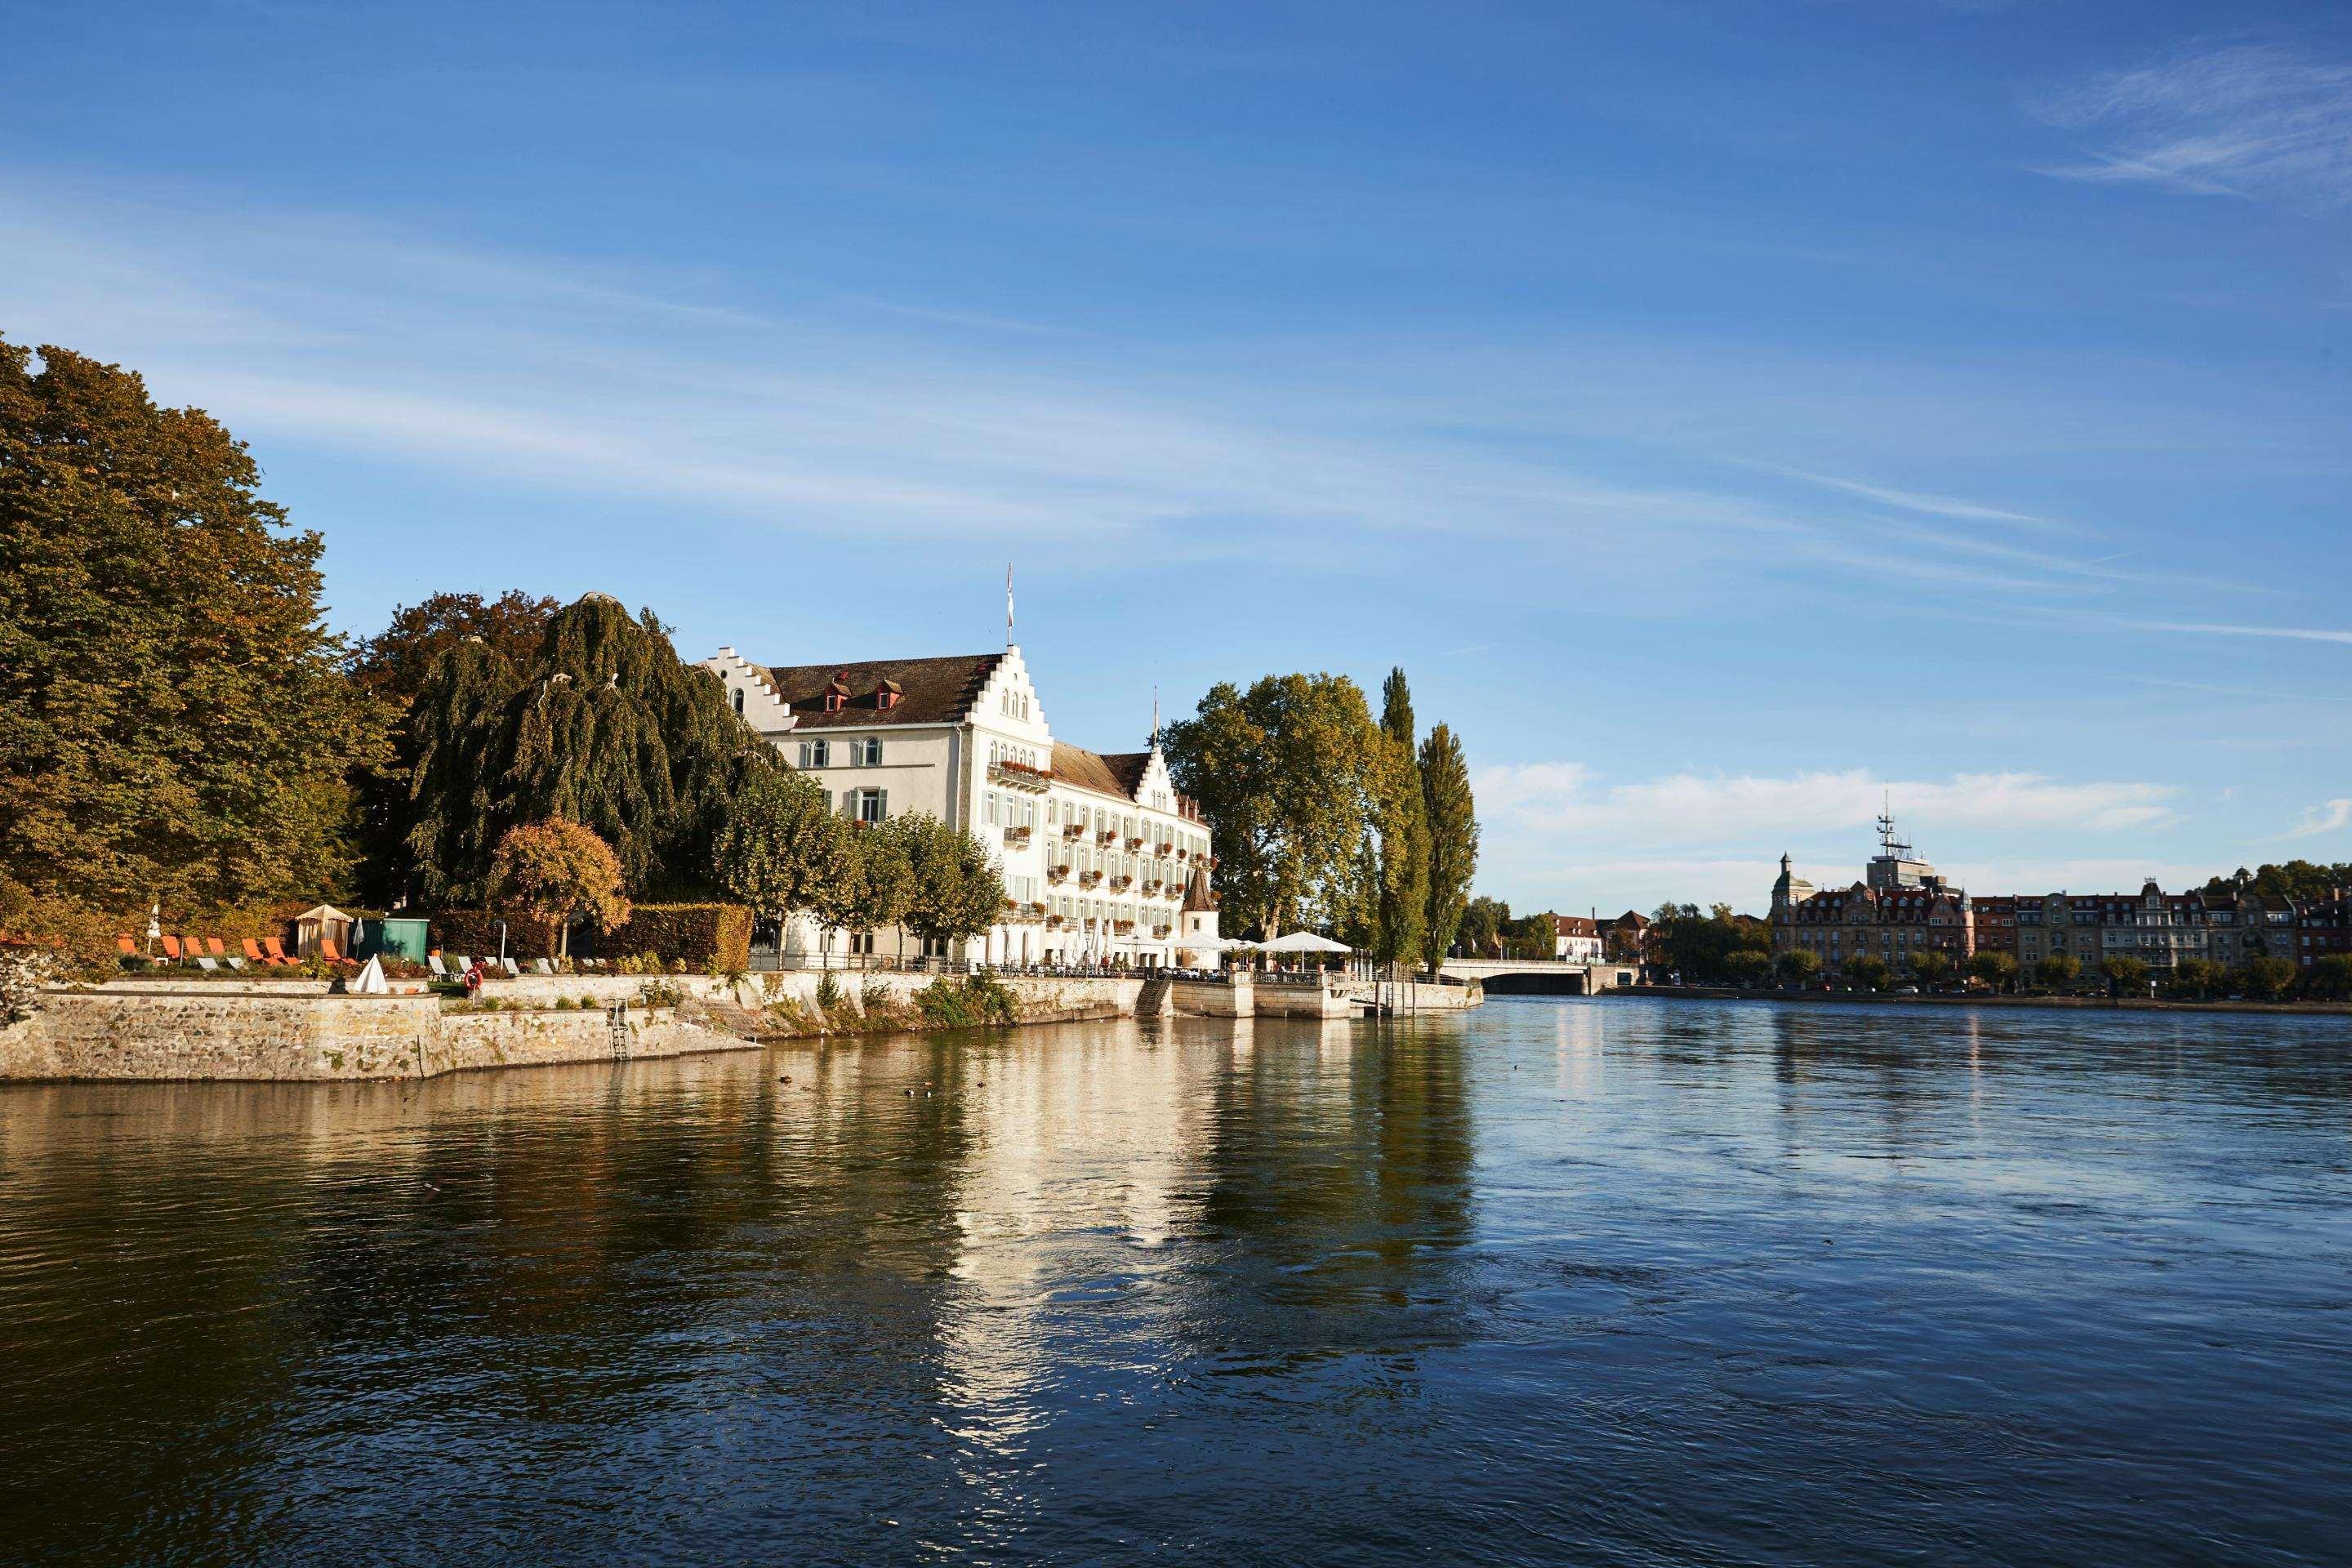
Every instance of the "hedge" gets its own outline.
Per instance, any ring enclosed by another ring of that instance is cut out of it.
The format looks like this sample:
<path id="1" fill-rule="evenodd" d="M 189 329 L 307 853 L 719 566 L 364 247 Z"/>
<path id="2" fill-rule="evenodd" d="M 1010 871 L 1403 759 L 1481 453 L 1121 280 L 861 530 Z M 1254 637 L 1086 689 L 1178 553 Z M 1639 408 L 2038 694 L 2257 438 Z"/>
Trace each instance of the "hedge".
<path id="1" fill-rule="evenodd" d="M 429 945 L 433 950 L 451 954 L 496 956 L 500 950 L 499 921 L 507 921 L 505 950 L 509 956 L 524 959 L 544 956 L 555 949 L 553 924 L 524 915 L 503 915 L 488 910 L 444 910 L 430 916 Z"/>
<path id="2" fill-rule="evenodd" d="M 634 906 L 630 918 L 614 931 L 597 933 L 594 943 L 599 955 L 614 957 L 653 952 L 667 962 L 683 961 L 695 969 L 742 970 L 748 968 L 752 917 L 748 907 L 728 904 L 639 905 Z"/>
<path id="3" fill-rule="evenodd" d="M 572 956 L 613 958 L 655 953 L 666 963 L 682 961 L 698 971 L 709 967 L 715 958 L 720 970 L 748 969 L 752 920 L 748 907 L 728 904 L 639 905 L 620 926 L 572 942 Z M 526 959 L 551 952 L 554 934 L 550 923 L 521 915 L 503 916 L 493 910 L 447 910 L 432 916 L 431 944 L 440 952 L 470 954 L 499 952 L 499 920 L 508 920 L 507 953 Z"/>

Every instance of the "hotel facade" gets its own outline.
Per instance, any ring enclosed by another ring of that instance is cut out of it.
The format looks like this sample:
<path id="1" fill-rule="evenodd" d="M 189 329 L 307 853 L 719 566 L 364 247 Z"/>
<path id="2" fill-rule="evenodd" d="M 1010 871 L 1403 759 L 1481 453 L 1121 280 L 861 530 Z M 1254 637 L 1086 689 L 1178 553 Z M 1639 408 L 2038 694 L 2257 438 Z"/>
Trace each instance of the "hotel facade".
<path id="1" fill-rule="evenodd" d="M 919 812 L 969 831 L 986 847 L 1005 884 L 1003 917 L 982 937 L 928 953 L 911 934 L 887 930 L 862 939 L 796 919 L 770 938 L 789 964 L 919 955 L 970 964 L 1014 965 L 1102 963 L 1150 967 L 1214 965 L 1216 929 L 1209 828 L 1196 805 L 1175 789 L 1156 734 L 1146 751 L 1101 754 L 1055 739 L 1018 646 L 995 653 L 785 667 L 759 666 L 727 647 L 703 664 L 726 684 L 734 709 L 793 766 L 821 784 L 844 817 L 869 824 Z"/>

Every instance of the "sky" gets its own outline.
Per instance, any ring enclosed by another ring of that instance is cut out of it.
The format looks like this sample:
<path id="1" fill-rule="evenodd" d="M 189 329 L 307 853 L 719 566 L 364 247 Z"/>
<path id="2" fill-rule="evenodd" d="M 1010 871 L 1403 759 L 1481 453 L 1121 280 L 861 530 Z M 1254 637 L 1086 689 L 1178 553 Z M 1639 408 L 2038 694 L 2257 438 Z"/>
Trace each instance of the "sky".
<path id="1" fill-rule="evenodd" d="M 1761 910 L 1783 851 L 1817 883 L 1857 878 L 1884 801 L 1924 855 L 1977 892 L 2177 886 L 2270 858 L 2352 859 L 2352 6 L 2155 0 L 1661 0 L 1654 4 L 457 5 L 85 3 L 13 8 L 0 60 L 0 332 L 137 368 L 161 402 L 205 407 L 253 447 L 269 495 L 322 537 L 330 624 L 358 636 L 436 590 L 609 593 L 658 613 L 688 658 L 726 647 L 778 665 L 986 650 L 1001 642 L 1004 567 L 1015 566 L 1020 638 L 1057 736 L 1099 750 L 1131 749 L 1217 682 L 1296 669 L 1410 674 L 1419 715 L 1464 737 L 1485 824 L 1478 888 L 1522 909 L 1647 909 L 1666 899 Z"/>

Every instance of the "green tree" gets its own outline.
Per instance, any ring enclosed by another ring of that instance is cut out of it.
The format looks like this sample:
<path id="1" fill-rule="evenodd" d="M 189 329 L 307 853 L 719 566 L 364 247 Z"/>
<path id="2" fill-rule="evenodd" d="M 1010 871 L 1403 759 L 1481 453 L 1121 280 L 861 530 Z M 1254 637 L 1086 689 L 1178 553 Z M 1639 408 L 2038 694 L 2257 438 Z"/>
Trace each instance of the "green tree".
<path id="1" fill-rule="evenodd" d="M 2213 986 L 2221 977 L 2221 966 L 2210 960 L 2186 956 L 2176 963 L 2171 978 L 2173 993 L 2181 997 L 2201 1001 L 2206 999 Z"/>
<path id="2" fill-rule="evenodd" d="M 2062 991 L 2071 989 L 2082 971 L 2080 962 L 2072 956 L 2061 953 L 2042 958 L 2034 964 L 2034 974 L 2039 984 L 2046 990 Z"/>
<path id="3" fill-rule="evenodd" d="M 863 934 L 899 925 L 908 912 L 915 892 L 910 831 L 905 825 L 911 819 L 902 815 L 856 831 L 858 896 L 851 910 L 851 929 Z M 904 958 L 902 931 L 898 957 Z"/>
<path id="4" fill-rule="evenodd" d="M 2099 965 L 2100 973 L 2109 982 L 2111 994 L 2126 994 L 2146 995 L 2149 967 L 2145 962 L 2134 956 L 2118 954 L 2103 959 Z"/>
<path id="5" fill-rule="evenodd" d="M 201 410 L 157 408 L 139 376 L 54 346 L 32 352 L 0 339 L 0 878 L 31 897 L 89 909 L 247 905 L 287 896 L 340 892 L 348 881 L 357 818 L 347 780 L 382 752 L 382 715 L 339 670 L 341 646 L 320 624 L 319 536 L 289 531 L 284 509 L 258 496 L 258 469 L 244 445 Z"/>
<path id="6" fill-rule="evenodd" d="M 1513 922 L 1505 938 L 1509 956 L 1521 958 L 1551 959 L 1557 954 L 1557 915 L 1551 910 L 1523 916 Z"/>
<path id="7" fill-rule="evenodd" d="M 983 935 L 1001 917 L 1006 894 L 1003 881 L 985 847 L 971 835 L 925 815 L 914 814 L 902 819 L 911 886 L 901 922 L 919 937 L 938 942 L 960 942 Z"/>
<path id="8" fill-rule="evenodd" d="M 1428 913 L 1431 839 L 1415 745 L 1414 717 L 1404 671 L 1394 668 L 1384 684 L 1380 748 L 1371 784 L 1373 831 L 1378 842 L 1371 955 L 1381 963 L 1408 962 L 1420 954 Z"/>
<path id="9" fill-rule="evenodd" d="M 1760 948 L 1742 947 L 1733 951 L 1727 956 L 1726 966 L 1732 978 L 1744 984 L 1756 984 L 1773 971 L 1774 962 L 1771 954 Z"/>
<path id="10" fill-rule="evenodd" d="M 1802 948 L 1793 948 L 1780 953 L 1775 966 L 1785 980 L 1801 984 L 1809 983 L 1819 974 L 1822 967 L 1822 961 L 1817 951 Z"/>
<path id="11" fill-rule="evenodd" d="M 1424 824 L 1428 837 L 1427 905 L 1422 931 L 1423 965 L 1434 971 L 1457 940 L 1478 858 L 1480 835 L 1465 758 L 1451 728 L 1444 723 L 1433 726 L 1420 746 L 1418 768 L 1423 791 Z"/>
<path id="12" fill-rule="evenodd" d="M 515 826 L 502 835 L 494 854 L 488 889 L 494 907 L 549 924 L 549 959 L 567 949 L 569 923 L 576 916 L 584 916 L 602 930 L 611 930 L 627 919 L 631 904 L 622 893 L 619 860 L 600 837 L 579 824 L 559 818 Z"/>
<path id="13" fill-rule="evenodd" d="M 2014 956 L 2004 952 L 1987 950 L 1971 954 L 1967 967 L 1971 976 L 1997 994 L 2006 990 L 2013 982 L 2018 971 L 2018 963 Z"/>
<path id="14" fill-rule="evenodd" d="M 2319 957 L 2311 965 L 2304 982 L 2305 992 L 2315 999 L 2337 1002 L 2352 999 L 2352 955 L 2338 953 Z"/>
<path id="15" fill-rule="evenodd" d="M 1851 984 L 1874 991 L 1885 989 L 1892 977 L 1892 969 L 1884 960 L 1874 954 L 1857 953 L 1847 959 L 1843 966 L 1843 973 Z"/>
<path id="16" fill-rule="evenodd" d="M 1481 896 L 1468 900 L 1458 924 L 1457 940 L 1468 955 L 1479 957 L 1499 956 L 1499 942 L 1511 919 L 1508 903 Z"/>
<path id="17" fill-rule="evenodd" d="M 721 682 L 709 671 L 682 664 L 656 617 L 634 618 L 608 595 L 591 595 L 552 615 L 529 663 L 518 666 L 488 643 L 464 642 L 437 657 L 408 716 L 417 746 L 410 777 L 410 824 L 404 835 L 425 898 L 463 897 L 487 871 L 484 845 L 513 823 L 559 816 L 587 825 L 614 847 L 632 895 L 703 896 L 713 890 L 712 851 L 733 797 L 757 776 L 784 771 L 780 758 L 731 710 Z"/>
<path id="18" fill-rule="evenodd" d="M 1217 892 L 1239 928 L 1268 932 L 1338 922 L 1360 890 L 1360 848 L 1373 826 L 1382 741 L 1360 688 L 1345 676 L 1293 674 L 1263 678 L 1245 692 L 1222 682 L 1204 697 L 1194 718 L 1170 725 L 1164 745 L 1177 786 L 1201 803 L 1213 826 Z"/>
<path id="19" fill-rule="evenodd" d="M 1762 923 L 1734 912 L 1728 904 L 1716 903 L 1703 915 L 1695 904 L 1662 904 L 1654 915 L 1652 935 L 1665 967 L 1686 982 L 1718 984 L 1734 979 L 1729 954 L 1743 948 L 1770 949 L 1769 931 Z"/>
<path id="20" fill-rule="evenodd" d="M 713 874 L 720 889 L 761 915 L 783 921 L 798 912 L 841 908 L 855 873 L 849 826 L 831 810 L 825 791 L 806 776 L 787 770 L 757 772 L 734 796 L 713 846 Z"/>
<path id="21" fill-rule="evenodd" d="M 390 906 L 415 899 L 421 891 L 409 874 L 410 784 L 419 759 L 419 740 L 410 725 L 410 712 L 439 658 L 469 643 L 480 645 L 513 667 L 530 661 L 559 603 L 511 590 L 493 601 L 470 593 L 436 593 L 417 605 L 398 606 L 385 630 L 354 644 L 344 663 L 348 677 L 379 707 L 389 733 L 383 754 L 355 773 L 352 784 L 359 798 L 361 868 L 358 880 L 366 899 Z"/>
<path id="22" fill-rule="evenodd" d="M 1948 953 L 1936 949 L 1922 949 L 1913 952 L 1910 957 L 1910 967 L 1913 973 L 1923 984 L 1933 985 L 1948 978 L 1954 970 L 1954 962 Z"/>
<path id="23" fill-rule="evenodd" d="M 2265 863 L 2251 873 L 2241 868 L 2233 877 L 2210 879 L 2203 891 L 2226 896 L 2243 890 L 2273 897 L 2287 897 L 2303 903 L 2330 900 L 2336 889 L 2352 885 L 2352 862 L 2316 863 L 2298 858 L 2279 864 Z"/>
<path id="24" fill-rule="evenodd" d="M 2278 957 L 2256 957 L 2246 962 L 2243 976 L 2244 992 L 2248 996 L 2263 1001 L 2275 1001 L 2283 997 L 2296 980 L 2296 967 L 2292 961 Z"/>

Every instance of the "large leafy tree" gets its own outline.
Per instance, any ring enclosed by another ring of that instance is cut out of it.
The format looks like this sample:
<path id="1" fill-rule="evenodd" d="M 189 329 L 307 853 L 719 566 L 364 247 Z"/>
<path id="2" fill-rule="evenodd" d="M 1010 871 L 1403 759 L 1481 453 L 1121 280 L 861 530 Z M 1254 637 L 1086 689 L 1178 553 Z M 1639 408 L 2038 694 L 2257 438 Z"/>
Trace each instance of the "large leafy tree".
<path id="1" fill-rule="evenodd" d="M 1177 785 L 1202 804 L 1213 826 L 1218 893 L 1240 929 L 1281 930 L 1343 921 L 1361 891 L 1360 852 L 1372 826 L 1382 741 L 1360 688 L 1345 676 L 1293 674 L 1263 678 L 1244 692 L 1231 683 L 1220 683 L 1204 697 L 1194 717 L 1171 725 L 1165 746 Z"/>
<path id="2" fill-rule="evenodd" d="M 898 820 L 908 868 L 908 889 L 901 922 L 919 937 L 941 942 L 966 940 L 982 935 L 1000 918 L 1006 894 L 1003 880 L 985 847 L 971 834 L 920 813 Z"/>
<path id="3" fill-rule="evenodd" d="M 247 447 L 202 410 L 158 408 L 138 375 L 53 346 L 32 352 L 0 339 L 0 878 L 41 899 L 96 908 L 249 904 L 283 896 L 340 891 L 348 875 L 352 814 L 347 780 L 381 745 L 372 707 L 337 668 L 342 648 L 320 623 L 319 536 L 289 529 L 284 510 L 258 495 L 259 471 Z"/>
<path id="4" fill-rule="evenodd" d="M 611 930 L 628 919 L 631 905 L 621 890 L 621 869 L 616 856 L 599 836 L 581 825 L 560 818 L 519 826 L 507 830 L 497 845 L 488 884 L 495 906 L 544 922 L 549 931 L 549 958 L 557 957 L 568 940 L 568 928 L 574 916 L 585 916 L 601 930 Z"/>
<path id="5" fill-rule="evenodd" d="M 1435 969 L 1454 942 L 1466 906 L 1478 857 L 1479 831 L 1465 759 L 1454 733 L 1443 723 L 1433 726 L 1421 744 L 1418 769 L 1423 797 L 1423 820 L 1428 837 L 1426 911 L 1421 930 L 1424 964 Z"/>
<path id="6" fill-rule="evenodd" d="M 853 871 L 849 825 L 831 811 L 824 790 L 804 775 L 781 769 L 758 773 L 737 794 L 714 843 L 713 873 L 722 889 L 762 915 L 782 920 L 793 913 L 836 907 Z"/>
<path id="7" fill-rule="evenodd" d="M 2328 864 L 2295 859 L 2281 864 L 2265 863 L 2251 872 L 2241 867 L 2231 877 L 2212 877 L 2201 890 L 2219 896 L 2233 895 L 2242 889 L 2265 895 L 2287 897 L 2305 901 L 2323 901 L 2331 898 L 2335 890 L 2352 886 L 2352 862 Z"/>
<path id="8" fill-rule="evenodd" d="M 1468 900 L 1458 921 L 1458 940 L 1469 955 L 1480 957 L 1499 956 L 1498 944 L 1512 918 L 1507 902 L 1481 896 Z"/>
<path id="9" fill-rule="evenodd" d="M 552 615 L 529 660 L 519 664 L 488 642 L 465 641 L 437 658 L 408 714 L 415 743 L 405 841 L 425 898 L 470 897 L 487 872 L 487 848 L 508 826 L 559 816 L 588 826 L 613 846 L 631 895 L 698 896 L 713 890 L 712 849 L 733 798 L 755 778 L 784 771 L 780 758 L 731 709 L 715 676 L 680 662 L 664 628 L 649 612 L 635 618 L 607 595 L 591 595 Z"/>
<path id="10" fill-rule="evenodd" d="M 1405 673 L 1397 667 L 1384 681 L 1380 745 L 1372 787 L 1373 824 L 1379 846 L 1370 948 L 1373 958 L 1383 963 L 1403 962 L 1420 956 L 1428 912 L 1430 837 L 1415 747 L 1415 721 Z"/>

